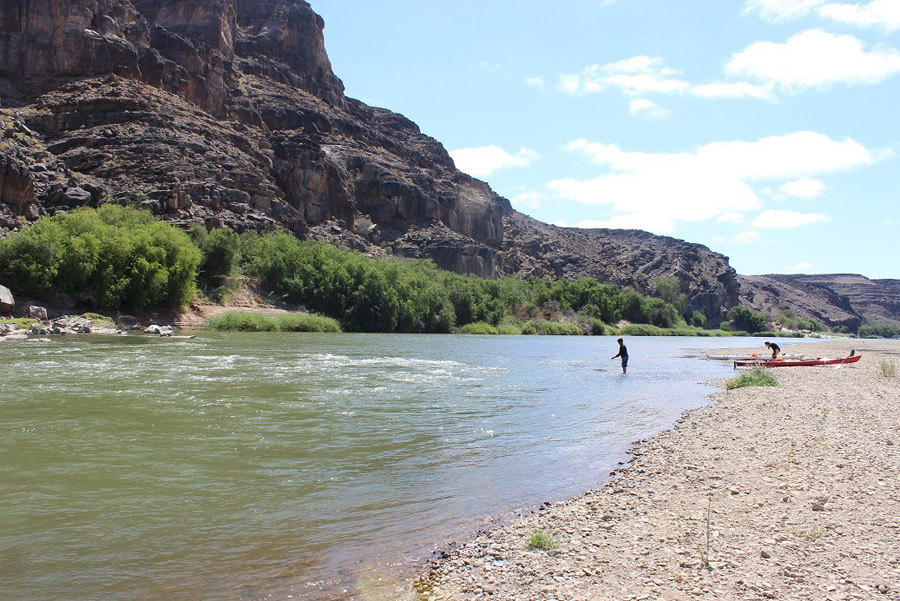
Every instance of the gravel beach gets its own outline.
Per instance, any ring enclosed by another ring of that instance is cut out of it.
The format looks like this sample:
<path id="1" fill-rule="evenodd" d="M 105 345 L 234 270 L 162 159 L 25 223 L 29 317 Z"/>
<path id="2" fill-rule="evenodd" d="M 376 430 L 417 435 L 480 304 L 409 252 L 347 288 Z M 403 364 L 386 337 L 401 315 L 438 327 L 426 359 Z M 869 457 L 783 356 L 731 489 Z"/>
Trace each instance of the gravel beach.
<path id="1" fill-rule="evenodd" d="M 885 377 L 881 363 L 888 362 L 900 369 L 900 343 L 848 340 L 811 344 L 783 344 L 784 352 L 841 358 L 854 349 L 864 357 L 856 365 L 775 369 L 779 387 L 745 388 L 717 393 L 709 406 L 686 413 L 673 429 L 634 445 L 632 459 L 603 486 L 575 499 L 550 505 L 514 523 L 504 525 L 450 549 L 430 565 L 416 585 L 424 599 L 583 600 L 789 599 L 793 600 L 900 599 L 900 374 Z M 529 547 L 530 536 L 539 528 L 551 533 L 555 544 L 549 551 Z"/>

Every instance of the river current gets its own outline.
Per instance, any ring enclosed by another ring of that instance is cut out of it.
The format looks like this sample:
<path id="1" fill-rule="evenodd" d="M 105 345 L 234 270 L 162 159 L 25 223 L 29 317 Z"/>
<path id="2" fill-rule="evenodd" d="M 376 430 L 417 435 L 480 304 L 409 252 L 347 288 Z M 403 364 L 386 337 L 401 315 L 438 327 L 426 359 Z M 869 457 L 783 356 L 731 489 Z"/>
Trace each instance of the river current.
<path id="1" fill-rule="evenodd" d="M 622 376 L 614 337 L 581 337 L 277 334 L 203 333 L 192 339 L 84 336 L 55 339 L 51 344 L 0 343 L 0 599 L 257 599 L 392 598 L 400 581 L 433 550 L 490 522 L 597 487 L 625 456 L 629 443 L 671 426 L 683 411 L 705 404 L 712 388 L 701 383 L 732 375 L 731 366 L 697 358 L 704 349 L 763 345 L 759 339 L 629 338 L 630 372 Z"/>

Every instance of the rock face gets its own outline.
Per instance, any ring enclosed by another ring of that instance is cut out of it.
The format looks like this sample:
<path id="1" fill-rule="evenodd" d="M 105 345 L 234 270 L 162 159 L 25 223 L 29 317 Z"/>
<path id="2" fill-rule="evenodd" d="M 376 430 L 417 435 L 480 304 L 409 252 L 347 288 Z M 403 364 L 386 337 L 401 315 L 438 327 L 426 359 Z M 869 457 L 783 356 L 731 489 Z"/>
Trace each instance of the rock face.
<path id="1" fill-rule="evenodd" d="M 900 325 L 900 280 L 871 280 L 861 275 L 843 274 L 829 275 L 785 275 L 739 276 L 742 303 L 773 317 L 781 309 L 792 309 L 800 316 L 813 319 L 830 327 L 844 327 L 853 332 L 863 323 Z"/>
<path id="2" fill-rule="evenodd" d="M 0 314 L 11 314 L 15 307 L 15 300 L 10 290 L 4 286 L 0 285 Z"/>
<path id="3" fill-rule="evenodd" d="M 459 172 L 443 146 L 401 115 L 347 98 L 325 52 L 323 20 L 303 0 L 20 0 L 0 4 L 0 229 L 9 231 L 41 216 L 76 207 L 111 201 L 143 207 L 174 224 L 261 230 L 286 229 L 300 236 L 326 239 L 372 253 L 432 258 L 440 267 L 491 278 L 513 273 L 554 277 L 591 277 L 648 292 L 660 275 L 679 278 L 692 306 L 718 323 L 722 310 L 738 302 L 736 278 L 726 259 L 701 246 L 634 231 L 561 229 L 548 226 L 518 213 L 484 183 Z"/>
<path id="4" fill-rule="evenodd" d="M 504 246 L 507 263 L 516 273 L 574 279 L 588 277 L 622 286 L 630 286 L 645 294 L 653 292 L 657 280 L 663 277 L 674 278 L 680 282 L 682 291 L 687 295 L 687 309 L 699 311 L 707 316 L 711 326 L 718 325 L 728 308 L 732 307 L 740 289 L 736 273 L 729 265 L 726 257 L 711 251 L 704 246 L 636 230 L 580 229 L 551 226 L 514 212 L 507 215 Z"/>

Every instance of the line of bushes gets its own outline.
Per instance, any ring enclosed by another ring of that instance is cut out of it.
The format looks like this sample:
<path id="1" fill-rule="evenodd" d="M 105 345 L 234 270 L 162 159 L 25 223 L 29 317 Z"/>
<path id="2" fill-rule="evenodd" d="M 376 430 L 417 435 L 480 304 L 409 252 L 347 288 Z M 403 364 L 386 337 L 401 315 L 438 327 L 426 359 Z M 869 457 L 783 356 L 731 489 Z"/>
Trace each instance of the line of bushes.
<path id="1" fill-rule="evenodd" d="M 704 322 L 702 314 L 683 317 L 673 304 L 685 305 L 675 281 L 660 280 L 658 297 L 647 297 L 587 278 L 576 281 L 513 277 L 491 280 L 441 271 L 431 261 L 376 258 L 313 241 L 302 241 L 284 232 L 237 234 L 230 230 L 196 227 L 188 233 L 153 219 L 149 212 L 108 204 L 96 209 L 81 209 L 40 219 L 31 227 L 0 240 L 0 277 L 22 295 L 47 298 L 61 291 L 99 309 L 139 312 L 175 308 L 189 301 L 198 286 L 215 297 L 241 274 L 251 277 L 273 298 L 333 318 L 345 331 L 392 332 L 438 332 L 487 330 L 482 323 L 498 332 L 548 334 L 615 334 L 609 325 L 624 320 L 648 327 L 631 335 L 680 329 L 695 335 L 704 330 L 688 327 Z"/>
<path id="2" fill-rule="evenodd" d="M 675 308 L 661 298 L 650 298 L 590 279 L 549 281 L 544 279 L 510 276 L 497 281 L 442 271 L 429 261 L 374 258 L 313 241 L 302 241 L 282 232 L 263 234 L 249 232 L 227 242 L 238 245 L 239 266 L 242 272 L 254 278 L 277 299 L 306 306 L 311 310 L 335 317 L 348 331 L 446 332 L 480 322 L 496 328 L 509 325 L 529 333 L 532 321 L 535 333 L 562 334 L 607 333 L 607 324 L 625 320 L 668 328 L 684 324 Z M 483 326 L 473 326 L 464 331 L 471 331 Z M 508 324 L 511 317 L 518 323 Z"/>
<path id="3" fill-rule="evenodd" d="M 900 327 L 890 324 L 882 323 L 884 324 L 864 324 L 859 327 L 858 334 L 859 338 L 900 338 Z"/>

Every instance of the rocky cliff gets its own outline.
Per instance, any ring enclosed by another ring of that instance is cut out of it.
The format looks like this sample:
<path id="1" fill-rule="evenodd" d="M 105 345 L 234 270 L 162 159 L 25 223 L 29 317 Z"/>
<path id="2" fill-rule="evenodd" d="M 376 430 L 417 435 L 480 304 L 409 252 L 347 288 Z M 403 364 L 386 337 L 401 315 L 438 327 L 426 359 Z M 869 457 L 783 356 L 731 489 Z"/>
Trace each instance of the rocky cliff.
<path id="1" fill-rule="evenodd" d="M 324 45 L 324 21 L 302 0 L 20 0 L 0 4 L 0 229 L 12 230 L 38 217 L 74 207 L 111 201 L 141 206 L 174 223 L 263 230 L 284 228 L 300 236 L 325 238 L 372 253 L 432 258 L 440 267 L 492 278 L 511 273 L 557 277 L 591 277 L 648 292 L 658 276 L 678 277 L 692 305 L 717 323 L 722 309 L 738 303 L 738 283 L 727 259 L 701 246 L 635 231 L 562 229 L 542 224 L 518 213 L 484 183 L 457 171 L 444 147 L 403 116 L 346 98 L 341 80 L 332 71 Z"/>
<path id="2" fill-rule="evenodd" d="M 811 318 L 830 327 L 844 327 L 853 332 L 863 323 L 900 325 L 900 280 L 872 280 L 860 275 L 846 274 L 827 275 L 785 275 L 739 276 L 742 303 L 773 318 L 780 309 L 792 309 L 801 317 Z"/>

